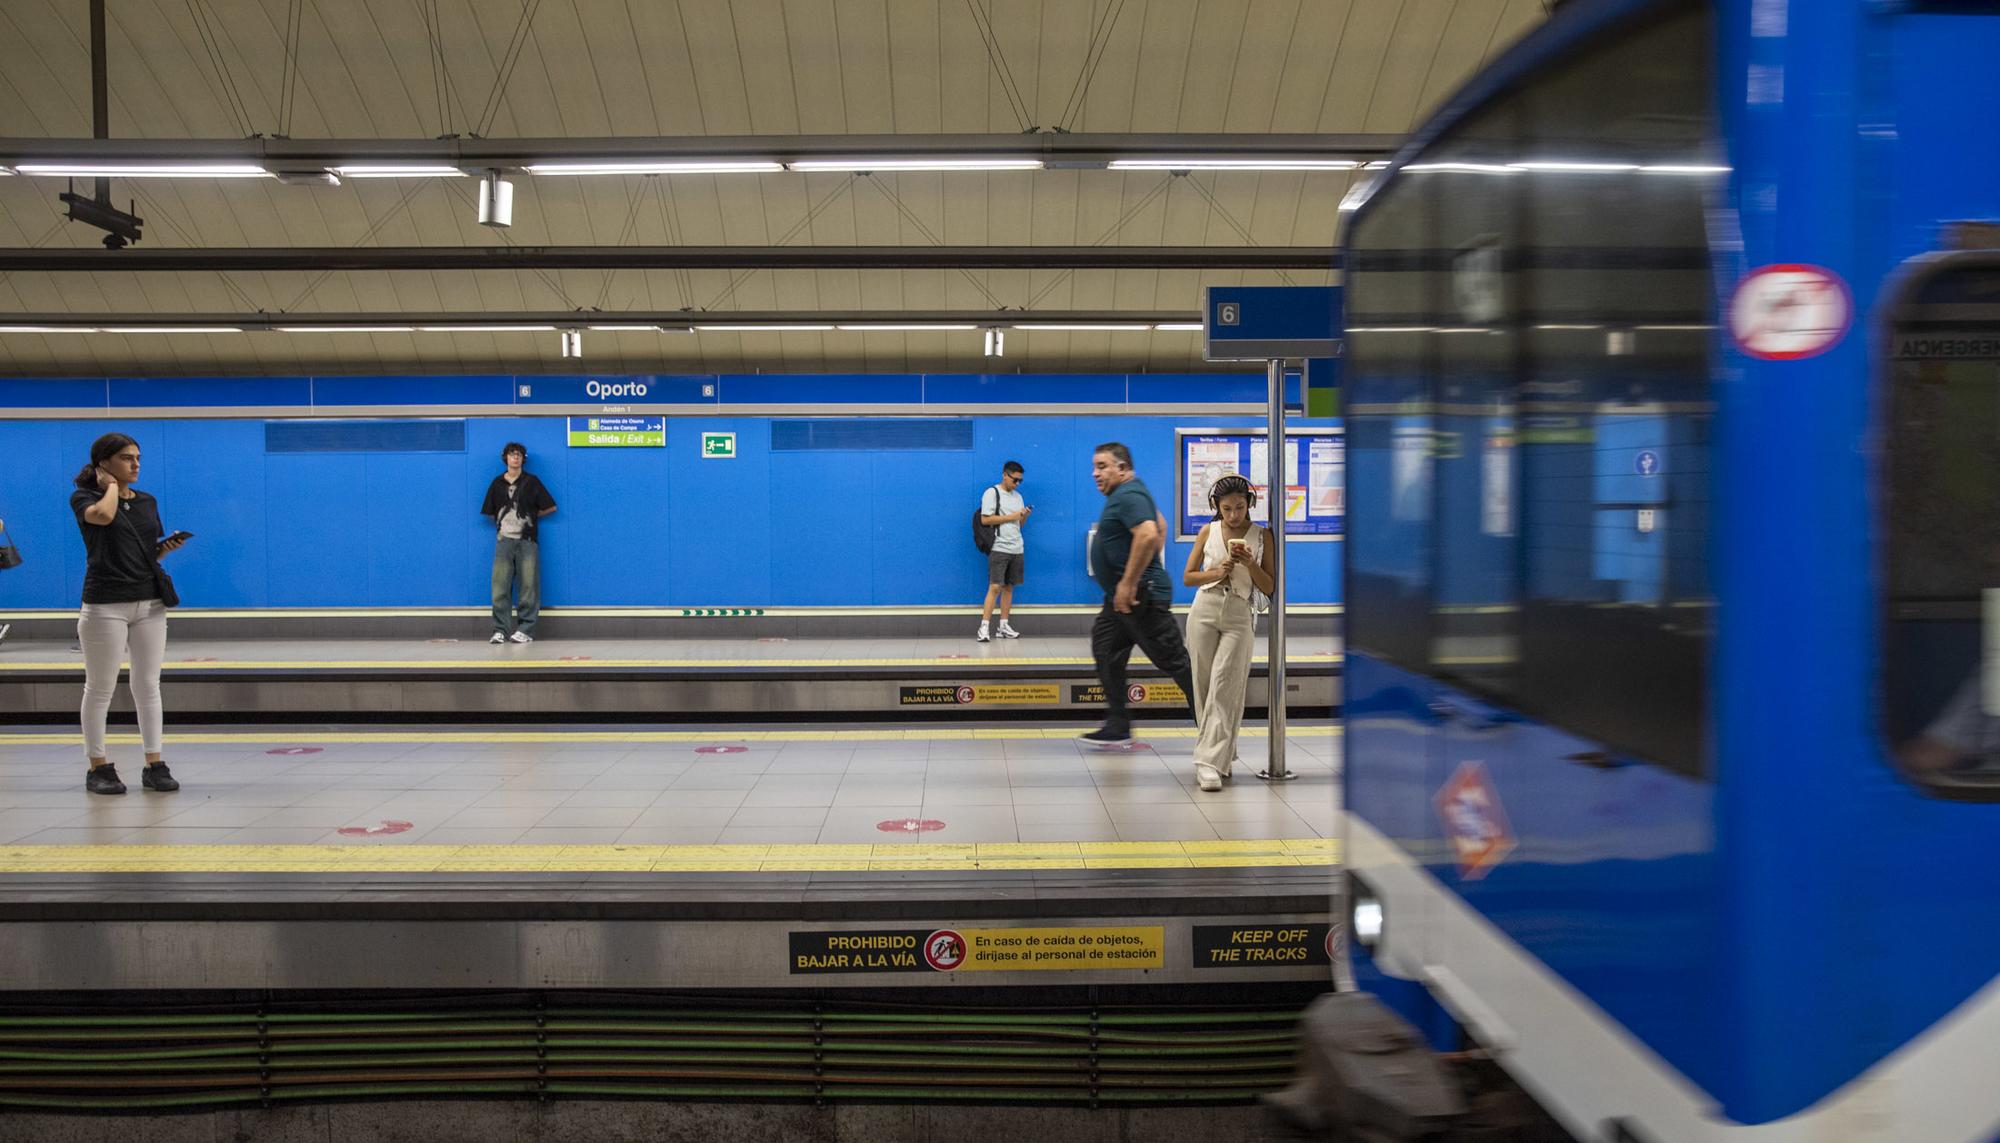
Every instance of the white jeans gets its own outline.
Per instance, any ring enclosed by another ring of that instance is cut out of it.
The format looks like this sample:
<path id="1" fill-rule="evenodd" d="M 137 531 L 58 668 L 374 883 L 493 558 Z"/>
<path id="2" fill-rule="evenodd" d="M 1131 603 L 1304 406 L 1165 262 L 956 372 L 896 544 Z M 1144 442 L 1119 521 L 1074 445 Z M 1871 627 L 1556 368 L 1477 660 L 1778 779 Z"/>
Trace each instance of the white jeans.
<path id="1" fill-rule="evenodd" d="M 167 636 L 167 609 L 159 599 L 140 602 L 105 604 L 83 604 L 77 630 L 85 659 L 86 675 L 80 720 L 87 754 L 93 760 L 106 758 L 106 722 L 122 664 L 130 654 L 130 688 L 137 713 L 144 752 L 154 754 L 162 752 L 163 716 L 160 681 Z"/>

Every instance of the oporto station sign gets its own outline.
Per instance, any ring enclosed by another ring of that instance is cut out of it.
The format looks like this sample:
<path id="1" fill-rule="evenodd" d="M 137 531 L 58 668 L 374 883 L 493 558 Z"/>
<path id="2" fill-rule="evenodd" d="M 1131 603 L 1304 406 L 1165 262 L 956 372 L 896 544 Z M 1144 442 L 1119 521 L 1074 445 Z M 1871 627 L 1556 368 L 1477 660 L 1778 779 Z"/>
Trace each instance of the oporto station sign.
<path id="1" fill-rule="evenodd" d="M 664 447 L 666 442 L 665 416 L 600 416 L 586 417 L 570 416 L 568 420 L 568 445 L 573 448 L 584 447 Z"/>

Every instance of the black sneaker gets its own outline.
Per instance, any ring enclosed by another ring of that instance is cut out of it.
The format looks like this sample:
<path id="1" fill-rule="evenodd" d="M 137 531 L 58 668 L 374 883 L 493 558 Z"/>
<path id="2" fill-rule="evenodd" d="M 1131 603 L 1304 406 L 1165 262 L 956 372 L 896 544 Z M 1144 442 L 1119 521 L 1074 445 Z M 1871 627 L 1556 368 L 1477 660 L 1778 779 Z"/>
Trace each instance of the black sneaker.
<path id="1" fill-rule="evenodd" d="M 1096 746 L 1114 746 L 1128 744 L 1131 740 L 1130 730 L 1120 731 L 1106 727 L 1079 736 L 1079 741 L 1087 745 Z"/>
<path id="2" fill-rule="evenodd" d="M 87 791 L 94 794 L 111 795 L 121 795 L 127 792 L 126 786 L 119 778 L 112 763 L 89 768 L 86 783 Z"/>
<path id="3" fill-rule="evenodd" d="M 163 762 L 146 765 L 142 770 L 142 784 L 146 789 L 162 792 L 171 792 L 180 789 L 180 784 L 172 776 L 166 764 Z"/>

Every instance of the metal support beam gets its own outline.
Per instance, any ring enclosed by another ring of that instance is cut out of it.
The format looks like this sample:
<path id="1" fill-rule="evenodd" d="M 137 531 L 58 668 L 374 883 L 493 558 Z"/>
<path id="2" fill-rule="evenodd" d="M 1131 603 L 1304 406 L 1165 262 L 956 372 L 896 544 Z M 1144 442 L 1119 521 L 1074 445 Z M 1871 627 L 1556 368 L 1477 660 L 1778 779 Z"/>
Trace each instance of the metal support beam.
<path id="1" fill-rule="evenodd" d="M 1126 246 L 495 246 L 467 247 L 328 247 L 137 249 L 124 250 L 0 248 L 0 273 L 26 271 L 54 272 L 231 271 L 421 271 L 571 269 L 623 270 L 766 269 L 1044 269 L 1330 270 L 1337 267 L 1338 252 L 1328 247 Z"/>
<path id="2" fill-rule="evenodd" d="M 784 162 L 815 159 L 963 157 L 976 158 L 1032 158 L 1056 169 L 1092 169 L 1120 159 L 1191 158 L 1240 158 L 1374 161 L 1388 159 L 1405 141 L 1402 135 L 1375 133 L 1202 134 L 986 133 L 974 134 L 781 135 L 493 139 L 124 139 L 0 138 L 0 163 L 68 161 L 254 162 L 274 171 L 372 163 L 445 165 L 463 170 L 518 169 L 544 162 L 682 161 L 709 158 Z"/>
<path id="3" fill-rule="evenodd" d="M 601 327 L 655 326 L 666 332 L 683 332 L 702 325 L 818 325 L 827 326 L 956 325 L 1010 329 L 1026 325 L 1129 325 L 1140 328 L 1161 324 L 1199 324 L 1199 314 L 1175 311 L 1027 311 L 863 310 L 817 311 L 788 310 L 626 311 L 318 312 L 293 314 L 261 312 L 143 313 L 0 313 L 0 334 L 86 332 L 110 328 L 130 329 L 147 327 L 230 328 L 246 331 L 370 328 L 393 332 L 400 328 L 493 326 L 574 329 Z"/>
<path id="4" fill-rule="evenodd" d="M 1258 773 L 1258 778 L 1276 781 L 1291 780 L 1297 775 L 1288 771 L 1286 761 L 1286 692 L 1285 596 L 1286 592 L 1285 513 L 1288 478 L 1285 443 L 1284 360 L 1274 359 L 1267 362 L 1267 517 L 1273 556 L 1273 585 L 1267 617 L 1268 711 L 1268 761 L 1266 769 Z"/>

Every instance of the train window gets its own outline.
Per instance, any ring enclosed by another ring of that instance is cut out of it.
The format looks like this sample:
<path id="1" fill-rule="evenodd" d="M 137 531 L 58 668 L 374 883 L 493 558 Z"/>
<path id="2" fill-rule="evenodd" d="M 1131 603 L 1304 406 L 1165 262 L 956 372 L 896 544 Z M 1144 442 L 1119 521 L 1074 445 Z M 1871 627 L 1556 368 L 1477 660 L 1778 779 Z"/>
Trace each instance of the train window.
<path id="1" fill-rule="evenodd" d="M 2000 300 L 2000 257 L 1972 254 L 1945 260 L 1906 289 L 1891 311 L 1887 353 L 1886 446 L 1882 462 L 1887 606 L 1884 657 L 1884 728 L 1893 756 L 1910 776 L 1950 796 L 2000 798 Z"/>
<path id="2" fill-rule="evenodd" d="M 1720 181 L 1710 94 L 1712 17 L 1706 5 L 1685 5 L 1543 73 L 1461 121 L 1384 186 L 1357 226 L 1349 247 L 1350 637 L 1357 650 L 1379 653 L 1626 753 L 1684 773 L 1705 774 L 1705 686 L 1712 607 L 1707 571 L 1713 292 L 1705 210 Z M 1404 506 L 1418 492 L 1430 498 L 1422 512 Z"/>

